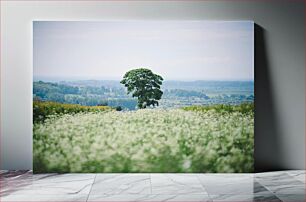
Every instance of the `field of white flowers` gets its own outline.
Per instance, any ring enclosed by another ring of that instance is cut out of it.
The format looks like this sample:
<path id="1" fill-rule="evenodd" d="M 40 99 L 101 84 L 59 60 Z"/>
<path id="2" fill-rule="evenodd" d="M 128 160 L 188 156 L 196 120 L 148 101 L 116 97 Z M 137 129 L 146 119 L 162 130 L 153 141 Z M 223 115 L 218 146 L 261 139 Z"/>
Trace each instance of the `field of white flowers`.
<path id="1" fill-rule="evenodd" d="M 181 109 L 145 109 L 136 111 L 120 112 L 115 111 L 97 112 L 83 112 L 75 114 L 65 114 L 61 116 L 51 116 L 42 123 L 36 123 L 33 130 L 34 134 L 34 172 L 253 172 L 254 126 L 254 112 L 243 113 L 238 111 L 220 113 L 213 109 L 205 111 L 189 111 Z"/>

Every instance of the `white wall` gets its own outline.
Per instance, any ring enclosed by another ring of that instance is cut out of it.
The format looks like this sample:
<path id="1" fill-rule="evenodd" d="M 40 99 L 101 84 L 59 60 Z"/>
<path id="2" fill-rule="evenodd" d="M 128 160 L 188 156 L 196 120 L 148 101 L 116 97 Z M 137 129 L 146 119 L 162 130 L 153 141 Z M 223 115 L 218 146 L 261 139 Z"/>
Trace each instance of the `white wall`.
<path id="1" fill-rule="evenodd" d="M 304 83 L 305 75 L 305 52 L 304 45 L 305 27 L 304 4 L 302 0 L 289 1 L 259 1 L 214 0 L 210 1 L 124 1 L 83 1 L 56 2 L 52 1 L 1 1 L 1 148 L 1 169 L 32 169 L 32 163 L 32 20 L 125 20 L 129 19 L 172 20 L 251 20 L 258 24 L 256 44 L 257 54 L 255 75 L 256 79 L 255 92 L 256 99 L 255 160 L 257 170 L 278 169 L 305 169 L 305 87 Z"/>

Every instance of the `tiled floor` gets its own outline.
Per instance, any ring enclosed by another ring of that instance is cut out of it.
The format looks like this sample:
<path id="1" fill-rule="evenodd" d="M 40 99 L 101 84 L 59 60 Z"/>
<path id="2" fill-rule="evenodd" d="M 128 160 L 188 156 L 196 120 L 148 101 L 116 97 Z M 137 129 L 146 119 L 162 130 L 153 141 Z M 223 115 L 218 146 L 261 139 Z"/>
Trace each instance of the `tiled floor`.
<path id="1" fill-rule="evenodd" d="M 1 171 L 0 194 L 0 201 L 56 201 L 65 202 L 80 201 L 84 202 L 89 201 L 97 202 L 112 201 L 150 201 L 154 202 L 165 201 L 188 201 L 192 202 L 201 201 L 227 201 L 231 202 L 242 201 L 246 202 L 251 201 L 288 201 L 296 202 L 305 201 L 305 171 L 284 171 L 254 174 L 37 174 L 33 175 L 30 171 Z"/>

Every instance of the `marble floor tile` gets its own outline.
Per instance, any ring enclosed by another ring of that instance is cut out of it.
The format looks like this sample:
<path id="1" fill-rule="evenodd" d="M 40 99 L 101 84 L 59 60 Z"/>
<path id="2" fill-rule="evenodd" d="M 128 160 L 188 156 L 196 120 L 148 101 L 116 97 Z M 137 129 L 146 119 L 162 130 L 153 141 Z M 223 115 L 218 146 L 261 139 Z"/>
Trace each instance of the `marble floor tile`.
<path id="1" fill-rule="evenodd" d="M 277 194 L 276 196 L 281 200 L 284 202 L 305 202 L 305 193 L 303 194 Z"/>
<path id="2" fill-rule="evenodd" d="M 134 194 L 130 195 L 90 195 L 88 199 L 88 202 L 117 202 L 121 201 L 124 202 L 132 202 L 130 201 L 140 202 L 144 201 L 151 202 L 165 202 L 169 201 L 176 202 L 189 202 L 187 201 L 194 202 L 209 202 L 213 201 L 208 197 L 208 195 L 195 194 L 195 195 L 191 194 L 183 195 L 156 195 L 152 194 L 148 195 L 137 195 Z"/>
<path id="3" fill-rule="evenodd" d="M 207 195 L 206 191 L 195 174 L 151 174 L 152 195 L 153 194 L 158 194 L 175 195 L 186 194 L 191 195 L 198 194 Z"/>
<path id="4" fill-rule="evenodd" d="M 254 194 L 253 197 L 253 201 L 270 202 L 282 202 L 276 195 L 272 194 Z"/>
<path id="5" fill-rule="evenodd" d="M 257 180 L 271 180 L 269 181 L 277 180 L 281 180 L 292 179 L 292 176 L 288 175 L 289 174 L 285 171 L 277 171 L 275 172 L 266 172 L 258 173 L 254 174 L 254 178 Z"/>
<path id="6" fill-rule="evenodd" d="M 7 170 L 0 170 L 0 176 L 5 173 L 9 171 Z"/>
<path id="7" fill-rule="evenodd" d="M 288 174 L 284 172 L 285 173 L 274 174 L 263 176 L 264 175 L 258 176 L 256 176 L 256 181 L 258 181 L 261 185 L 265 186 L 268 190 L 276 194 L 303 194 L 306 192 L 305 185 L 304 183 L 294 178 Z"/>
<path id="8" fill-rule="evenodd" d="M 55 195 L 57 194 L 49 195 L 37 195 L 33 194 L 29 195 L 17 195 L 14 194 L 10 195 L 1 197 L 1 202 L 44 202 L 86 202 L 88 195 Z"/>
<path id="9" fill-rule="evenodd" d="M 254 180 L 253 185 L 253 194 L 258 196 L 259 195 L 266 195 L 264 196 L 272 194 L 274 194 L 264 186 L 262 185 L 258 182 Z"/>
<path id="10" fill-rule="evenodd" d="M 297 170 L 293 170 L 295 171 L 287 171 L 286 173 L 291 176 L 295 179 L 300 181 L 304 183 L 305 183 L 306 176 L 305 175 L 305 171 Z"/>
<path id="11" fill-rule="evenodd" d="M 9 194 L 19 190 L 32 184 L 32 182 L 39 178 L 44 177 L 49 175 L 51 174 L 37 175 L 33 175 L 32 172 L 24 171 L 8 171 L 10 172 L 3 173 L 0 180 L 1 186 L 0 192 L 0 196 L 8 195 Z"/>
<path id="12" fill-rule="evenodd" d="M 29 185 L 29 182 L 27 181 L 1 181 L 0 184 L 0 197 L 10 195 L 8 194 L 12 194 L 17 191 Z"/>
<path id="13" fill-rule="evenodd" d="M 286 185 L 278 185 L 266 186 L 269 190 L 276 194 L 294 194 L 299 195 L 305 193 L 306 193 L 305 185 L 304 184 L 300 185 L 294 184 L 288 184 Z"/>
<path id="14" fill-rule="evenodd" d="M 150 174 L 97 174 L 96 178 L 91 190 L 91 194 L 94 195 L 101 195 L 105 194 L 109 195 L 114 194 L 147 194 L 151 194 Z"/>
<path id="15" fill-rule="evenodd" d="M 90 201 L 97 202 L 114 201 L 148 201 L 152 202 L 167 201 L 233 201 L 253 201 L 300 202 L 305 201 L 305 171 L 295 170 L 290 171 L 285 171 L 251 174 L 145 174 L 51 174 L 33 174 L 29 171 L 4 171 L 0 172 L 0 193 L 1 201 L 7 201 L 11 202 L 16 201 L 53 201 L 57 202 Z"/>
<path id="16" fill-rule="evenodd" d="M 214 202 L 222 202 L 220 201 L 229 202 L 255 202 L 259 201 L 266 202 L 282 202 L 278 197 L 272 194 L 262 195 L 255 194 L 251 195 L 210 195 L 210 196 Z"/>
<path id="17" fill-rule="evenodd" d="M 254 192 L 254 183 L 253 176 L 249 174 L 199 174 L 198 177 L 201 183 L 209 194 L 214 195 L 226 194 L 241 195 L 239 194 L 246 195 L 252 195 Z M 261 187 L 258 183 L 256 185 Z M 259 187 L 256 188 L 259 189 Z"/>
<path id="18" fill-rule="evenodd" d="M 6 171 L 1 173 L 0 176 L 0 181 L 10 180 L 10 181 L 12 180 L 23 179 L 29 176 L 32 176 L 33 175 L 31 171 L 26 171 L 28 170 L 22 171 L 18 171 L 18 170 L 16 171 Z"/>
<path id="19" fill-rule="evenodd" d="M 19 195 L 28 195 L 33 194 L 37 195 L 68 194 L 89 194 L 90 189 L 94 181 L 95 174 L 41 174 L 37 175 L 29 175 L 24 178 L 19 177 L 18 179 L 15 178 L 11 180 L 4 183 L 4 189 L 1 190 L 1 196 L 10 194 Z"/>

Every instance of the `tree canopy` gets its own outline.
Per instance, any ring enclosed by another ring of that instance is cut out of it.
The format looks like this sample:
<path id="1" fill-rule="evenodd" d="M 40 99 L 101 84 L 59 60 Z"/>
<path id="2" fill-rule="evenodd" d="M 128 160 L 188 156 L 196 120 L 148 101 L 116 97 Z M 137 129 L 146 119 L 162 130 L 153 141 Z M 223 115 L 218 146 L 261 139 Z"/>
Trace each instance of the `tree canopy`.
<path id="1" fill-rule="evenodd" d="M 138 108 L 145 108 L 149 106 L 158 106 L 158 100 L 160 100 L 163 94 L 163 93 L 160 88 L 162 84 L 163 79 L 160 75 L 154 74 L 151 70 L 143 68 L 138 68 L 140 69 L 134 69 L 127 72 L 125 74 L 123 78 L 120 83 L 124 84 L 124 85 L 127 89 L 128 94 L 132 94 L 133 97 L 137 97 L 138 99 Z"/>

